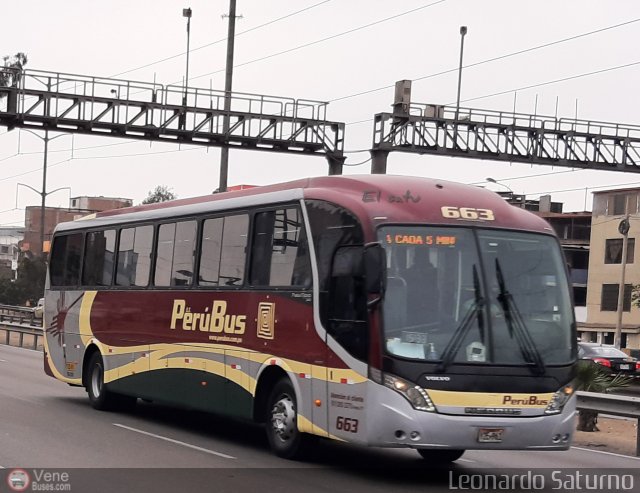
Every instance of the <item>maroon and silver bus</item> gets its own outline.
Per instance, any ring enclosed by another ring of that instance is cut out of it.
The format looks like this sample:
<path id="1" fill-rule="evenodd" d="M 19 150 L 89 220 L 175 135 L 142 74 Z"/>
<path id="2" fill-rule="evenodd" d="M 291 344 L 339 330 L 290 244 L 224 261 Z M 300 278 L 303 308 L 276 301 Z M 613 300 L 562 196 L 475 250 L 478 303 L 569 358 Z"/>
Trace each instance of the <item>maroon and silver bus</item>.
<path id="1" fill-rule="evenodd" d="M 577 352 L 575 322 L 564 256 L 552 228 L 543 220 L 484 189 L 434 179 L 381 175 L 320 177 L 226 193 L 99 213 L 76 221 L 58 225 L 53 236 L 45 305 L 45 372 L 59 380 L 85 388 L 95 409 L 113 409 L 134 404 L 137 398 L 263 421 L 273 452 L 290 459 L 302 451 L 310 434 L 372 446 L 414 448 L 425 458 L 436 461 L 455 461 L 467 449 L 567 450 L 571 442 L 575 404 L 572 385 Z"/>

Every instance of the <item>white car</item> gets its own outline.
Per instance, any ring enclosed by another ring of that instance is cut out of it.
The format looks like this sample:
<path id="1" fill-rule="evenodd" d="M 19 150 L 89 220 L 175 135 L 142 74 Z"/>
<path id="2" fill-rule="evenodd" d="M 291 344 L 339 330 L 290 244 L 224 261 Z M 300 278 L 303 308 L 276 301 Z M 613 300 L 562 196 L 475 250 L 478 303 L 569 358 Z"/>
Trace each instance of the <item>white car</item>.
<path id="1" fill-rule="evenodd" d="M 44 305 L 44 298 L 40 298 L 37 303 L 36 307 L 34 309 L 34 317 L 37 318 L 41 318 L 43 317 Z"/>

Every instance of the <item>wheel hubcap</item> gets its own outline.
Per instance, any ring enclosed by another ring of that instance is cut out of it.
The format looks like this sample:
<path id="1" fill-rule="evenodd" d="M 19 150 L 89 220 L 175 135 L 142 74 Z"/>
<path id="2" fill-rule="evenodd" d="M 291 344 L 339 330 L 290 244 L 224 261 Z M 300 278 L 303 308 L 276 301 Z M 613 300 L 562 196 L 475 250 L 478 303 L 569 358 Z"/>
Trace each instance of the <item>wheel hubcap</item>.
<path id="1" fill-rule="evenodd" d="M 296 412 L 292 401 L 290 397 L 286 395 L 282 395 L 279 399 L 273 406 L 271 413 L 271 423 L 276 436 L 281 440 L 284 441 L 290 440 L 294 435 L 296 430 Z"/>
<path id="2" fill-rule="evenodd" d="M 91 382 L 91 387 L 93 396 L 97 398 L 101 395 L 103 382 L 102 375 L 102 370 L 100 366 L 96 365 L 92 373 Z"/>

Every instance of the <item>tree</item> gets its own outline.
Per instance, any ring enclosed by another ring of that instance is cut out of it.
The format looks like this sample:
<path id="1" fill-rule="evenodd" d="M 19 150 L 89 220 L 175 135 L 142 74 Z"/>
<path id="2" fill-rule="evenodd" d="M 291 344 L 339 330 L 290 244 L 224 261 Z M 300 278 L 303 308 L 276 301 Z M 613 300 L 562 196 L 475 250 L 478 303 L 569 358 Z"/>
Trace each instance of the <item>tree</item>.
<path id="1" fill-rule="evenodd" d="M 0 280 L 0 303 L 11 305 L 23 305 L 29 302 L 33 307 L 42 296 L 43 297 L 46 272 L 46 263 L 40 258 L 29 259 L 25 257 L 19 263 L 16 280 L 6 279 Z"/>
<path id="2" fill-rule="evenodd" d="M 3 56 L 3 66 L 0 70 L 0 86 L 11 87 L 16 87 L 20 81 L 21 73 L 28 60 L 26 54 L 19 52 L 12 57 L 8 56 Z"/>
<path id="3" fill-rule="evenodd" d="M 606 393 L 615 391 L 628 386 L 631 382 L 630 378 L 620 375 L 612 376 L 611 372 L 606 370 L 598 364 L 588 360 L 580 360 L 578 364 L 576 377 L 574 383 L 574 387 L 576 391 L 598 392 Z M 581 410 L 579 413 L 577 429 L 579 431 L 593 432 L 598 431 L 597 422 L 598 413 L 594 411 L 589 411 Z"/>
<path id="4" fill-rule="evenodd" d="M 142 202 L 142 204 L 150 204 L 173 200 L 177 198 L 177 195 L 171 191 L 171 189 L 165 185 L 158 185 L 154 190 L 149 192 L 147 197 Z"/>

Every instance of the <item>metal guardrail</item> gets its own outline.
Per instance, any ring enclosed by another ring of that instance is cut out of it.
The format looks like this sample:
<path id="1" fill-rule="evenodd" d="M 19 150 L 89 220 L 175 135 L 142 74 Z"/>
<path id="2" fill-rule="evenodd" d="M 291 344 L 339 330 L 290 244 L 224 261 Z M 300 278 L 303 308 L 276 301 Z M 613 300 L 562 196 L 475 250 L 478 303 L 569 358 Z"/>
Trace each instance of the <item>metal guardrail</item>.
<path id="1" fill-rule="evenodd" d="M 637 419 L 636 440 L 636 450 L 635 455 L 640 457 L 640 397 L 622 396 L 607 394 L 581 391 L 577 393 L 577 409 L 580 410 L 590 411 L 624 417 Z"/>
<path id="2" fill-rule="evenodd" d="M 31 307 L 25 307 L 0 304 L 0 323 L 4 322 L 26 324 L 37 326 L 41 325 L 42 320 L 35 317 L 35 309 Z"/>
<path id="3" fill-rule="evenodd" d="M 33 343 L 30 347 L 37 350 L 39 338 L 43 337 L 42 319 L 35 316 L 35 309 L 28 307 L 22 307 L 7 305 L 0 305 L 0 331 L 5 331 L 4 344 L 9 345 L 11 341 L 11 333 L 18 333 L 18 343 L 20 347 L 24 347 L 25 334 L 33 337 Z"/>
<path id="4" fill-rule="evenodd" d="M 10 345 L 11 333 L 18 333 L 18 341 L 19 347 L 24 347 L 24 335 L 30 335 L 33 337 L 33 342 L 30 347 L 36 351 L 38 347 L 38 341 L 40 337 L 43 337 L 43 328 L 25 326 L 18 324 L 10 324 L 0 323 L 0 331 L 5 330 L 5 340 L 3 344 Z"/>

